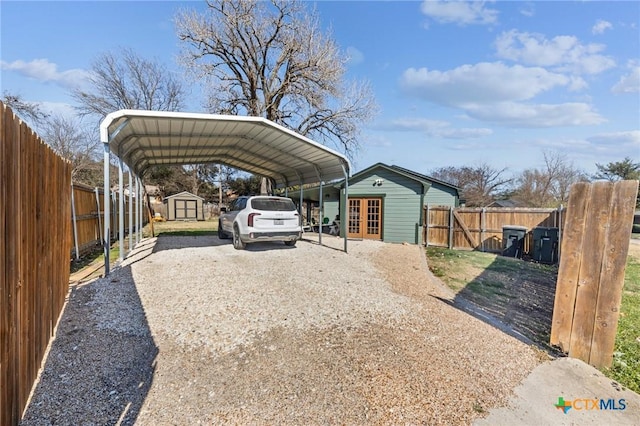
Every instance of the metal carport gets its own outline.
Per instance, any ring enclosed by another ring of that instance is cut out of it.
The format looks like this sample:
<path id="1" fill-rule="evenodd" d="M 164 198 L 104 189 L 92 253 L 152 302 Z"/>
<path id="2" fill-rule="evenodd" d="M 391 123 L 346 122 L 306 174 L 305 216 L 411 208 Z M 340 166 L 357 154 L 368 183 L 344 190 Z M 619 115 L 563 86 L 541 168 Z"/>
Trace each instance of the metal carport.
<path id="1" fill-rule="evenodd" d="M 136 183 L 136 230 L 142 221 L 142 204 L 138 195 L 142 193 L 142 177 L 147 169 L 156 165 L 179 165 L 217 163 L 269 178 L 275 188 L 287 188 L 293 185 L 321 183 L 344 178 L 347 182 L 350 171 L 350 161 L 341 154 L 275 123 L 260 117 L 236 116 L 175 112 L 132 110 L 119 110 L 106 116 L 100 126 L 100 135 L 104 150 L 104 223 L 105 275 L 109 274 L 110 218 L 110 175 L 109 171 L 110 153 L 118 157 L 119 177 L 119 227 L 120 257 L 124 257 L 124 221 L 123 176 L 124 164 L 129 170 L 129 186 L 132 187 L 132 173 Z M 132 194 L 129 190 L 129 229 L 133 229 Z M 347 251 L 346 218 L 342 218 L 342 234 L 344 238 L 344 250 Z M 348 200 L 348 189 L 343 193 Z"/>

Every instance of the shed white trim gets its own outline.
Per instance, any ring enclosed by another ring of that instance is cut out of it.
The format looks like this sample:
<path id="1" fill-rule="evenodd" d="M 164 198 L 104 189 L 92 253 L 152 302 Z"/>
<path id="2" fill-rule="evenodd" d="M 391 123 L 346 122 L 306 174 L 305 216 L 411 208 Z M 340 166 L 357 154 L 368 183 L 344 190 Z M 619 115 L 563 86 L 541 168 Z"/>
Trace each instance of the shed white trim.
<path id="1" fill-rule="evenodd" d="M 204 198 L 192 193 L 188 191 L 183 191 L 179 193 L 164 197 L 164 200 L 175 198 L 177 198 L 185 196 L 194 197 L 204 201 Z"/>

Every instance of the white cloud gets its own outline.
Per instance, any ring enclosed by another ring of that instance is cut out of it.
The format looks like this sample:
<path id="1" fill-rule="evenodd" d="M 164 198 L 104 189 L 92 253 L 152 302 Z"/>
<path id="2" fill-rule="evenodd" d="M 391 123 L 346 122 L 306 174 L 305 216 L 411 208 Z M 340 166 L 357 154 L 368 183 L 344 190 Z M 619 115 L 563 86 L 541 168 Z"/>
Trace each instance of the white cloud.
<path id="1" fill-rule="evenodd" d="M 356 48 L 352 46 L 348 46 L 346 50 L 347 62 L 348 64 L 353 65 L 357 65 L 363 62 L 364 60 L 364 54 Z"/>
<path id="2" fill-rule="evenodd" d="M 614 146 L 619 145 L 630 146 L 634 146 L 638 149 L 640 149 L 640 130 L 634 130 L 630 131 L 625 131 L 606 133 L 598 134 L 586 139 L 593 144 L 602 145 L 607 145 Z"/>
<path id="3" fill-rule="evenodd" d="M 432 131 L 435 129 L 439 129 L 444 128 L 450 125 L 448 122 L 440 120 L 434 120 L 422 118 L 400 118 L 391 121 L 389 128 L 390 130 L 405 131 Z"/>
<path id="4" fill-rule="evenodd" d="M 480 103 L 484 104 L 502 101 L 520 101 L 530 99 L 541 93 L 558 86 L 566 86 L 572 83 L 571 79 L 563 75 L 550 72 L 540 67 L 524 67 L 519 65 L 511 66 L 498 62 L 496 63 L 481 63 L 474 65 L 464 65 L 448 71 L 409 68 L 402 75 L 400 83 L 405 92 L 415 97 L 443 105 L 463 107 L 467 104 Z"/>
<path id="5" fill-rule="evenodd" d="M 42 101 L 44 102 L 38 102 L 38 104 L 44 113 L 52 115 L 62 116 L 69 119 L 77 119 L 77 110 L 71 105 L 66 103 L 54 102 L 50 102 Z"/>
<path id="6" fill-rule="evenodd" d="M 453 129 L 446 129 L 442 132 L 441 132 L 440 136 L 447 139 L 472 139 L 479 138 L 492 135 L 493 131 L 488 128 L 455 128 Z"/>
<path id="7" fill-rule="evenodd" d="M 368 134 L 365 139 L 364 145 L 370 147 L 382 147 L 384 148 L 392 146 L 392 143 L 385 137 L 379 134 Z"/>
<path id="8" fill-rule="evenodd" d="M 590 104 L 581 102 L 554 104 L 537 104 L 529 102 L 539 95 L 558 87 L 565 87 L 569 90 L 577 90 L 587 86 L 583 79 L 550 72 L 540 67 L 508 66 L 500 62 L 465 65 L 446 71 L 409 68 L 403 74 L 400 81 L 401 89 L 409 96 L 448 107 L 461 108 L 470 118 L 512 127 L 536 128 L 541 127 L 594 125 L 602 123 L 606 120 L 592 108 Z"/>
<path id="9" fill-rule="evenodd" d="M 495 43 L 498 57 L 533 66 L 555 67 L 557 71 L 570 71 L 580 74 L 596 74 L 616 66 L 615 60 L 599 53 L 605 49 L 605 45 L 593 43 L 584 45 L 576 37 L 563 35 L 548 39 L 542 35 L 511 30 L 503 33 L 497 38 Z"/>
<path id="10" fill-rule="evenodd" d="M 576 126 L 597 125 L 606 121 L 601 115 L 594 111 L 590 105 L 583 103 L 541 104 L 529 104 L 513 102 L 501 102 L 489 105 L 468 105 L 465 109 L 469 116 L 479 120 L 497 123 L 505 126 L 514 127 L 536 128 L 551 127 Z"/>
<path id="11" fill-rule="evenodd" d="M 422 132 L 432 137 L 439 137 L 447 139 L 468 139 L 479 138 L 491 135 L 494 132 L 488 128 L 453 128 L 450 123 L 446 121 L 425 119 L 426 118 L 401 118 L 392 121 L 388 130 L 403 131 L 417 131 Z"/>
<path id="12" fill-rule="evenodd" d="M 611 91 L 616 94 L 635 93 L 640 93 L 640 65 L 630 65 L 631 71 L 627 74 L 622 76 L 616 84 L 612 87 Z"/>
<path id="13" fill-rule="evenodd" d="M 576 76 L 571 76 L 570 78 L 570 82 L 568 86 L 569 90 L 572 91 L 579 91 L 587 88 L 587 86 L 588 86 L 586 82 L 583 78 Z"/>
<path id="14" fill-rule="evenodd" d="M 610 22 L 603 20 L 598 20 L 594 26 L 592 28 L 592 33 L 595 34 L 602 34 L 608 29 L 614 28 Z"/>
<path id="15" fill-rule="evenodd" d="M 498 11 L 487 7 L 485 1 L 452 1 L 430 0 L 425 0 L 421 6 L 422 13 L 439 23 L 453 23 L 461 25 L 476 24 L 484 25 L 497 23 Z"/>
<path id="16" fill-rule="evenodd" d="M 535 7 L 534 3 L 530 2 L 526 2 L 519 10 L 522 15 L 529 17 L 533 17 L 535 14 Z"/>
<path id="17" fill-rule="evenodd" d="M 74 69 L 63 71 L 58 70 L 57 64 L 50 62 L 46 59 L 35 59 L 29 62 L 26 62 L 22 60 L 18 60 L 11 62 L 0 61 L 0 67 L 5 70 L 13 71 L 30 78 L 44 82 L 54 82 L 66 88 L 73 88 L 77 87 L 83 83 L 89 75 L 87 71 L 80 69 Z"/>

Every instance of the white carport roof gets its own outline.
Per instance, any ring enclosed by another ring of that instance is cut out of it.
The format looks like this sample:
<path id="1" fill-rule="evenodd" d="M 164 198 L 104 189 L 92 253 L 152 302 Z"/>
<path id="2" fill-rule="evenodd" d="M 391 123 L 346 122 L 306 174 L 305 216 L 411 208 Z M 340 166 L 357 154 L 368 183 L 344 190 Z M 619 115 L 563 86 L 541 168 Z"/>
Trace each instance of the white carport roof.
<path id="1" fill-rule="evenodd" d="M 345 178 L 350 170 L 349 160 L 343 155 L 262 117 L 253 117 L 155 111 L 121 110 L 110 114 L 104 119 L 100 127 L 102 143 L 109 143 L 109 150 L 119 157 L 135 175 L 142 176 L 149 167 L 156 165 L 175 165 L 219 163 L 272 179 L 277 188 Z"/>
<path id="2" fill-rule="evenodd" d="M 137 194 L 141 192 L 142 184 L 140 179 L 146 170 L 155 165 L 178 165 L 219 163 L 272 179 L 275 188 L 284 188 L 295 185 L 327 182 L 344 178 L 347 182 L 351 164 L 345 156 L 277 124 L 260 117 L 231 116 L 194 113 L 133 110 L 120 110 L 107 115 L 100 125 L 100 135 L 104 148 L 104 231 L 105 275 L 109 275 L 109 248 L 111 239 L 110 198 L 110 152 L 119 157 L 119 165 L 118 234 L 120 242 L 120 257 L 124 258 L 124 221 L 123 164 L 129 168 L 129 184 L 132 185 L 132 174 L 136 179 Z M 136 197 L 135 228 L 133 224 L 132 195 L 129 191 L 129 251 L 133 245 L 132 230 L 139 230 L 143 222 L 141 197 Z M 347 250 L 346 225 L 343 225 L 344 249 Z M 136 244 L 140 233 L 136 232 Z M 345 200 L 348 195 L 345 189 Z"/>

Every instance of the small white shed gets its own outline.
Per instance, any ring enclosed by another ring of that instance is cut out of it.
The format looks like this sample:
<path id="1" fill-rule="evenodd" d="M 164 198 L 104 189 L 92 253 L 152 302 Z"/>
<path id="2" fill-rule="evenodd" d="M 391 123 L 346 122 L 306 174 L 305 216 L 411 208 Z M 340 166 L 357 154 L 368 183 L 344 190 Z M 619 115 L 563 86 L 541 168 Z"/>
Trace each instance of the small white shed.
<path id="1" fill-rule="evenodd" d="M 168 221 L 181 220 L 197 220 L 202 221 L 204 220 L 203 207 L 203 198 L 189 192 L 184 191 L 180 193 L 165 197 L 164 202 Z"/>

